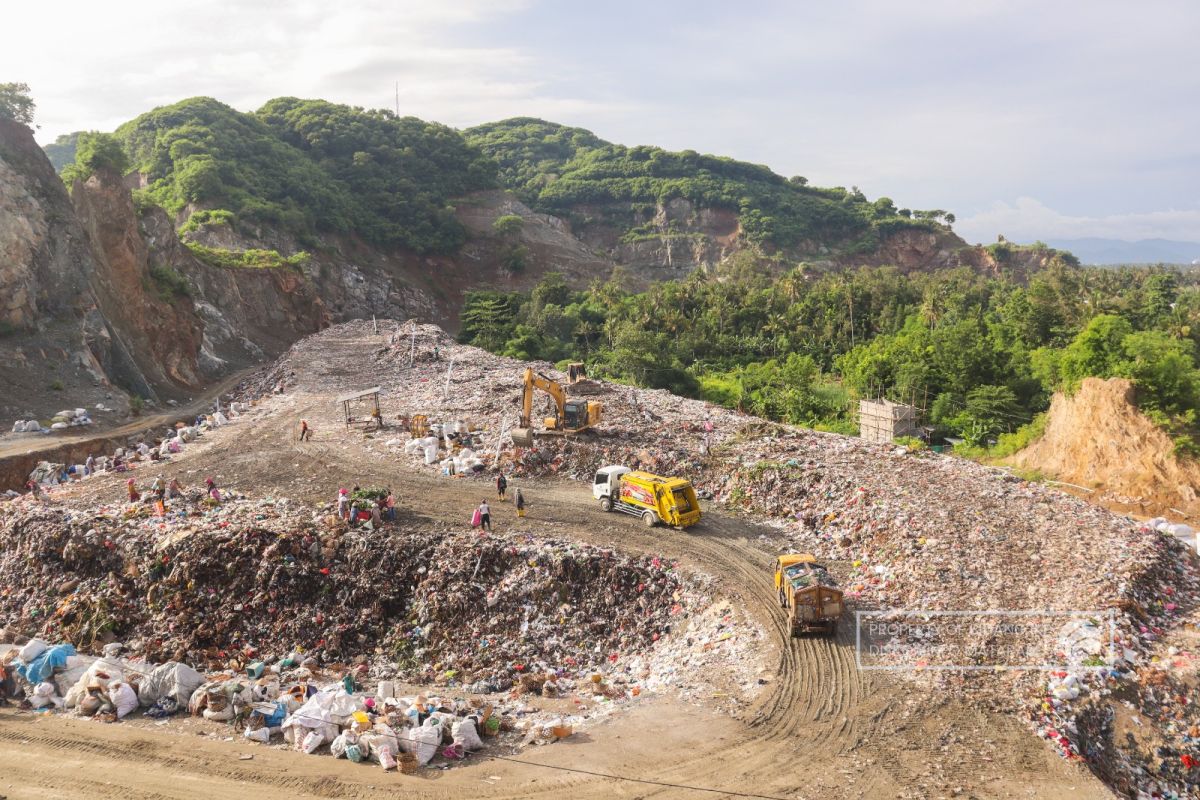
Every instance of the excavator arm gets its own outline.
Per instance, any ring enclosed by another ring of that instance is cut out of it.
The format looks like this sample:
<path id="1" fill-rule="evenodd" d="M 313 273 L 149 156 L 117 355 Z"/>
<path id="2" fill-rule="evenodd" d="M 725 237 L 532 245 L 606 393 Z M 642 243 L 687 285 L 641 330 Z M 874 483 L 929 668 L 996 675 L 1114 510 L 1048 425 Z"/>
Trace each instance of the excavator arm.
<path id="1" fill-rule="evenodd" d="M 524 375 L 522 406 L 522 410 L 520 422 L 521 427 L 530 427 L 533 401 L 534 389 L 540 389 L 548 394 L 554 399 L 556 407 L 556 418 L 561 420 L 566 402 L 566 395 L 560 384 L 540 373 L 535 373 L 532 368 L 526 368 Z"/>

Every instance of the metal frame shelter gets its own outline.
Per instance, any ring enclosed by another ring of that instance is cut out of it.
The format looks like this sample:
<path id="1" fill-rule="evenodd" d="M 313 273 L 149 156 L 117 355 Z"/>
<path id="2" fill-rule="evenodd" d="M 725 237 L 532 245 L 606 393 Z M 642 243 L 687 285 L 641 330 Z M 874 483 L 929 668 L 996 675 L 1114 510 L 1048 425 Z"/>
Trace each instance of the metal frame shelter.
<path id="1" fill-rule="evenodd" d="M 374 420 L 382 418 L 379 400 L 381 386 L 378 386 L 348 394 L 338 397 L 336 402 L 342 404 L 347 427 L 357 424 L 368 424 Z M 363 419 L 355 419 L 351 412 L 351 404 L 366 400 L 373 405 L 374 413 Z"/>

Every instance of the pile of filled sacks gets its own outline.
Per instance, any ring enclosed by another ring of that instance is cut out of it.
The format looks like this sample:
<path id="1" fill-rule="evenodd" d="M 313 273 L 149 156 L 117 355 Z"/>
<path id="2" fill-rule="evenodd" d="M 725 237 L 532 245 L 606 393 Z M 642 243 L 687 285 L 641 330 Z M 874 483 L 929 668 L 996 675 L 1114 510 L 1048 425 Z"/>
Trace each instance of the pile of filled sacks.
<path id="1" fill-rule="evenodd" d="M 489 705 L 467 706 L 459 702 L 443 706 L 420 695 L 410 699 L 351 693 L 340 683 L 320 689 L 303 679 L 281 692 L 279 683 L 268 677 L 253 683 L 233 677 L 208 683 L 193 695 L 193 710 L 210 719 L 245 718 L 245 737 L 265 744 L 279 734 L 299 752 L 313 754 L 327 746 L 335 757 L 378 764 L 387 771 L 406 764 L 415 766 L 428 764 L 439 752 L 446 758 L 463 758 L 467 752 L 482 748 L 481 732 L 491 731 L 492 735 L 500 729 Z"/>
<path id="2" fill-rule="evenodd" d="M 187 665 L 175 662 L 154 666 L 144 662 L 122 659 L 119 655 L 123 647 L 120 643 L 108 644 L 100 658 L 78 654 L 70 643 L 53 645 L 39 639 L 33 639 L 19 649 L 14 660 L 15 672 L 25 690 L 30 707 L 41 710 L 66 709 L 83 716 L 97 716 L 106 721 L 117 721 L 142 706 L 150 717 L 166 716 L 183 707 L 192 693 L 205 679 Z"/>

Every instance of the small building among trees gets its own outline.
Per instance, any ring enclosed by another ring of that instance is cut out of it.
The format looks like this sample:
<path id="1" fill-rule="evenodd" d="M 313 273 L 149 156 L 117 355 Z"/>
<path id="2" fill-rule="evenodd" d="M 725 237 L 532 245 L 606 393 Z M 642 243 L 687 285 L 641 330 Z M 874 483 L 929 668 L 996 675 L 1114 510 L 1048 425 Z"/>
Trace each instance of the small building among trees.
<path id="1" fill-rule="evenodd" d="M 872 442 L 881 443 L 892 443 L 897 437 L 908 436 L 915 437 L 919 435 L 917 423 L 918 417 L 918 409 L 911 405 L 897 403 L 884 399 L 876 400 L 861 400 L 859 409 L 860 437 Z"/>

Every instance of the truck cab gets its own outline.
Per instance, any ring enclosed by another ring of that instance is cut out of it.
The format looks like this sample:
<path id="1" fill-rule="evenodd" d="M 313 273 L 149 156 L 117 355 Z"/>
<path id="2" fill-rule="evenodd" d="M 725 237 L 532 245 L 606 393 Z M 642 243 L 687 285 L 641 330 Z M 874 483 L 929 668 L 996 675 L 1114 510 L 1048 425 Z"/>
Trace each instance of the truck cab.
<path id="1" fill-rule="evenodd" d="M 599 501 L 603 511 L 618 511 L 640 517 L 647 528 L 662 523 L 678 528 L 685 528 L 700 521 L 701 514 L 695 490 L 686 479 L 658 476 L 645 472 L 633 471 L 623 466 L 611 465 L 598 469 L 592 482 L 593 497 Z"/>

